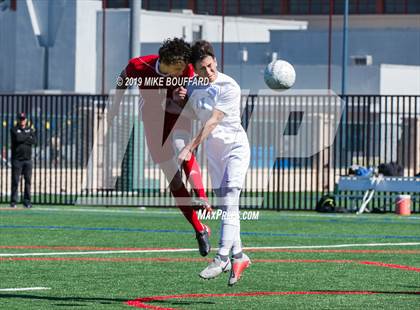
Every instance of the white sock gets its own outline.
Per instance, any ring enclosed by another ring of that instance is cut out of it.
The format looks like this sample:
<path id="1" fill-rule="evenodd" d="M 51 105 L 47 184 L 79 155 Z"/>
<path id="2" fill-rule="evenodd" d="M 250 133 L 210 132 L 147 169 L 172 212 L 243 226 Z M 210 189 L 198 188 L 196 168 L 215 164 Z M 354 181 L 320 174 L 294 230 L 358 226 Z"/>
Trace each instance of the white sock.
<path id="1" fill-rule="evenodd" d="M 215 190 L 216 195 L 218 198 L 218 205 L 221 210 L 225 212 L 222 213 L 221 230 L 221 234 L 219 244 L 219 248 L 218 255 L 229 255 L 232 249 L 233 254 L 236 254 L 242 251 L 242 247 L 240 237 L 240 227 L 239 208 L 239 204 L 240 188 L 223 188 Z"/>

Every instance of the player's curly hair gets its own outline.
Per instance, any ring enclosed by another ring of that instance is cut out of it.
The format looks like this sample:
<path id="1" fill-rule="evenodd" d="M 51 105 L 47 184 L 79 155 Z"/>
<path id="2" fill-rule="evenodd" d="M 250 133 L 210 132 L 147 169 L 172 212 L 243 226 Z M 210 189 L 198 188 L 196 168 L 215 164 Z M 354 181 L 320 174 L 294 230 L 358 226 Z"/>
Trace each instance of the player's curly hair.
<path id="1" fill-rule="evenodd" d="M 212 46 L 209 42 L 204 40 L 200 40 L 200 41 L 195 42 L 191 49 L 191 53 L 190 62 L 194 65 L 196 62 L 201 60 L 208 56 L 210 56 L 215 59 L 215 55 L 214 50 Z"/>
<path id="2" fill-rule="evenodd" d="M 159 57 L 161 62 L 167 64 L 175 64 L 181 61 L 188 63 L 191 55 L 191 48 L 190 44 L 186 42 L 181 38 L 174 38 L 165 40 L 159 50 Z"/>

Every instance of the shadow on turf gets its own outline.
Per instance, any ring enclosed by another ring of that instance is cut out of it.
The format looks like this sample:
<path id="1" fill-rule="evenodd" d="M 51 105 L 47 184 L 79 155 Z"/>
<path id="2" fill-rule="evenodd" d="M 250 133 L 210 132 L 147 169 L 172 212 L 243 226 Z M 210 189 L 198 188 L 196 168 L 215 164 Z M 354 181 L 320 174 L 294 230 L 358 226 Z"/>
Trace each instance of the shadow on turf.
<path id="1" fill-rule="evenodd" d="M 42 300 L 58 302 L 62 301 L 63 302 L 74 302 L 74 304 L 54 304 L 57 306 L 88 306 L 86 305 L 77 304 L 77 303 L 84 302 L 97 302 L 101 304 L 124 303 L 131 298 L 117 298 L 113 299 L 109 298 L 93 298 L 85 297 L 87 298 L 81 297 L 60 297 L 42 296 L 22 294 L 0 294 L 0 299 L 9 298 L 37 300 Z"/>
<path id="2" fill-rule="evenodd" d="M 80 302 L 84 302 L 88 303 L 97 302 L 103 304 L 123 303 L 129 300 L 131 298 L 117 298 L 113 299 L 109 298 L 100 298 L 66 297 L 53 297 L 32 295 L 22 294 L 0 294 L 0 299 L 5 298 L 15 298 L 35 300 L 42 300 L 58 302 L 67 302 L 64 304 L 54 304 L 54 306 L 79 307 L 90 306 L 87 304 L 80 304 Z M 194 300 L 195 301 L 176 300 L 154 300 L 147 303 L 152 304 L 160 304 L 164 303 L 166 304 L 170 304 L 174 306 L 187 306 L 191 305 L 200 304 L 215 305 L 215 302 L 205 301 L 200 301 Z M 75 302 L 72 304 L 68 302 Z"/>

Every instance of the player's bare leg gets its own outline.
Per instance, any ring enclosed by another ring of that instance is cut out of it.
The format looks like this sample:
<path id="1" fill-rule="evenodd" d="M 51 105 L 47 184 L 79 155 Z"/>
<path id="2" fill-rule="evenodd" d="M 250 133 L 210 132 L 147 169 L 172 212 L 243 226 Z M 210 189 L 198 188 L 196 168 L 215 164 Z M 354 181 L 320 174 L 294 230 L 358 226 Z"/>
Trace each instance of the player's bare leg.
<path id="1" fill-rule="evenodd" d="M 202 178 L 201 170 L 195 157 L 192 153 L 191 160 L 186 161 L 182 164 L 182 168 L 187 176 L 188 181 L 192 187 L 197 197 L 198 198 L 193 199 L 192 204 L 194 209 L 203 209 L 207 212 L 213 212 L 207 196 L 205 192 L 203 183 Z M 191 138 L 191 134 L 186 130 L 176 129 L 173 133 L 173 142 L 174 148 L 177 154 L 185 147 Z"/>
<path id="2" fill-rule="evenodd" d="M 199 247 L 199 251 L 202 256 L 207 256 L 211 249 L 209 238 L 211 233 L 209 227 L 202 224 L 198 218 L 197 214 L 192 207 L 192 202 L 191 197 L 184 184 L 180 173 L 177 165 L 175 161 L 167 161 L 159 164 L 161 168 L 168 180 L 170 189 L 177 203 L 178 208 L 180 209 L 186 218 L 191 224 L 196 232 L 196 237 Z"/>

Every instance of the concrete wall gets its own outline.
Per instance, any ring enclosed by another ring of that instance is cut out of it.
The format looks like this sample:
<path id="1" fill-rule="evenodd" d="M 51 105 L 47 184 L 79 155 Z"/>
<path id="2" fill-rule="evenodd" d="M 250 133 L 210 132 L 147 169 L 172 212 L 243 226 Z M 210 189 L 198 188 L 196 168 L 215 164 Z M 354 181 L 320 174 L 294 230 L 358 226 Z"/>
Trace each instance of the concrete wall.
<path id="1" fill-rule="evenodd" d="M 15 70 L 16 62 L 16 31 L 10 29 L 16 29 L 16 13 L 9 11 L 0 12 L 0 91 L 7 92 L 13 92 L 15 89 L 16 74 Z"/>
<path id="2" fill-rule="evenodd" d="M 105 29 L 105 71 L 102 70 L 103 49 L 102 44 L 103 40 L 102 21 L 102 11 L 98 11 L 97 16 L 97 25 L 96 66 L 97 70 L 96 89 L 96 93 L 102 93 L 102 81 L 104 78 L 104 92 L 108 93 L 111 89 L 115 88 L 117 78 L 122 70 L 127 64 L 130 57 L 129 40 L 129 32 L 130 22 L 128 10 L 110 10 L 106 12 Z"/>
<path id="3" fill-rule="evenodd" d="M 58 90 L 65 92 L 72 92 L 75 90 L 75 86 L 76 42 L 76 2 L 67 0 L 60 19 L 57 23 L 57 35 L 53 47 L 50 48 L 49 71 L 49 89 Z"/>
<path id="4" fill-rule="evenodd" d="M 141 27 L 146 30 L 141 33 L 142 36 L 141 41 L 147 43 L 160 42 L 173 35 L 184 37 L 185 40 L 192 41 L 192 35 L 193 27 L 201 25 L 203 28 L 203 37 L 212 42 L 221 42 L 222 36 L 222 18 L 219 16 L 199 15 L 151 11 L 142 10 L 141 21 Z M 264 19 L 254 18 L 234 17 L 230 16 L 225 18 L 225 42 L 269 42 L 270 38 L 269 33 L 269 29 L 276 30 L 305 30 L 307 26 L 306 21 L 286 21 L 278 19 Z"/>
<path id="5" fill-rule="evenodd" d="M 14 69 L 15 73 L 15 79 L 14 92 L 42 89 L 43 57 L 43 50 L 39 45 L 32 28 L 26 2 L 20 1 L 17 4 L 17 8 L 16 15 L 16 27 L 14 30 L 7 27 L 11 32 L 15 32 L 16 38 L 16 52 L 15 57 L 16 60 Z"/>
<path id="6" fill-rule="evenodd" d="M 129 60 L 129 31 L 130 11 L 126 9 L 110 9 L 106 11 L 105 48 L 105 71 L 102 70 L 103 57 L 102 44 L 103 35 L 101 2 L 96 0 L 49 0 L 31 0 L 27 1 L 19 1 L 16 13 L 9 10 L 0 12 L 0 92 L 15 92 L 38 91 L 43 89 L 44 46 L 50 44 L 48 78 L 49 89 L 65 92 L 97 93 L 102 91 L 102 85 L 104 82 L 106 92 L 114 86 L 116 77 Z M 141 41 L 144 46 L 143 54 L 156 53 L 161 42 L 170 37 L 183 37 L 188 41 L 193 40 L 193 30 L 202 27 L 202 37 L 214 42 L 221 42 L 221 17 L 162 12 L 142 11 L 141 20 Z M 227 17 L 225 21 L 225 42 L 231 42 L 253 44 L 268 43 L 270 38 L 269 29 L 306 29 L 306 22 L 302 21 L 262 20 L 254 18 Z M 227 57 L 226 62 L 237 62 L 241 53 L 237 51 Z M 41 37 L 36 36 L 36 25 L 40 26 Z M 28 8 L 28 2 L 33 9 L 32 20 Z"/>
<path id="7" fill-rule="evenodd" d="M 76 23 L 75 62 L 75 92 L 80 93 L 90 93 L 95 92 L 96 88 L 97 72 L 97 44 L 96 39 L 98 34 L 96 21 L 98 13 L 102 7 L 102 3 L 99 1 L 87 1 L 78 1 L 76 9 Z"/>
<path id="8" fill-rule="evenodd" d="M 8 10 L 0 13 L 0 48 L 0 91 L 5 92 L 23 92 L 43 89 L 43 62 L 44 49 L 40 46 L 40 42 L 35 35 L 28 9 L 27 2 L 18 0 L 16 12 Z M 65 14 L 63 14 L 58 23 L 57 34 L 54 46 L 50 48 L 49 57 L 49 81 L 50 89 L 59 89 L 65 91 L 74 91 L 74 73 L 75 35 L 74 31 L 75 19 L 75 1 L 63 1 Z M 33 4 L 38 13 L 42 12 L 38 18 L 47 18 L 49 10 L 53 12 L 58 2 L 50 2 L 51 6 L 50 9 L 45 1 L 34 1 Z M 49 27 L 44 21 L 44 30 Z"/>
<path id="9" fill-rule="evenodd" d="M 420 65 L 420 27 L 401 29 L 397 28 L 377 29 L 350 29 L 348 41 L 349 45 L 349 57 L 356 55 L 373 55 L 373 64 L 381 64 L 386 63 L 391 64 Z M 281 58 L 285 58 L 296 64 L 328 64 L 328 31 L 325 29 L 317 30 L 299 31 L 271 31 L 271 47 L 274 51 L 278 51 Z M 335 30 L 332 34 L 332 64 L 341 65 L 342 47 L 342 30 Z"/>
<path id="10" fill-rule="evenodd" d="M 52 21 L 57 25 L 57 34 L 54 46 L 50 49 L 49 82 L 50 88 L 66 92 L 101 93 L 104 79 L 105 93 L 114 87 L 116 78 L 129 59 L 129 9 L 109 9 L 106 13 L 105 52 L 105 71 L 102 70 L 102 19 L 101 2 L 94 0 L 73 1 L 59 0 L 48 2 L 44 0 L 32 0 L 43 17 L 49 2 L 55 7 L 62 3 L 66 13 Z M 308 24 L 304 21 L 291 21 L 235 17 L 227 17 L 224 50 L 224 71 L 234 77 L 242 87 L 254 90 L 265 87 L 262 76 L 265 65 L 271 61 L 273 52 L 294 65 L 297 72 L 296 88 L 305 89 L 327 88 L 328 37 L 326 16 L 299 16 L 309 19 L 309 30 L 304 30 Z M 394 64 L 420 67 L 420 19 L 416 16 L 371 17 L 350 16 L 349 55 L 373 55 L 373 66 L 349 66 L 348 92 L 366 94 L 386 93 L 385 87 L 396 92 L 405 92 L 406 83 L 387 82 L 389 78 L 381 78 L 380 74 L 388 74 L 386 69 L 379 70 L 380 64 Z M 43 49 L 39 44 L 31 24 L 26 1 L 18 1 L 17 12 L 7 10 L 0 13 L 0 91 L 5 92 L 42 90 Z M 191 40 L 193 28 L 202 25 L 202 38 L 213 42 L 218 60 L 221 68 L 221 17 L 162 12 L 142 11 L 141 22 L 141 55 L 156 53 L 163 39 L 176 36 Z M 335 16 L 333 20 L 332 87 L 337 93 L 341 87 L 341 54 L 342 38 L 340 17 Z M 405 73 L 395 69 L 392 74 L 402 81 Z M 243 51 L 247 52 L 247 60 L 243 60 Z"/>

